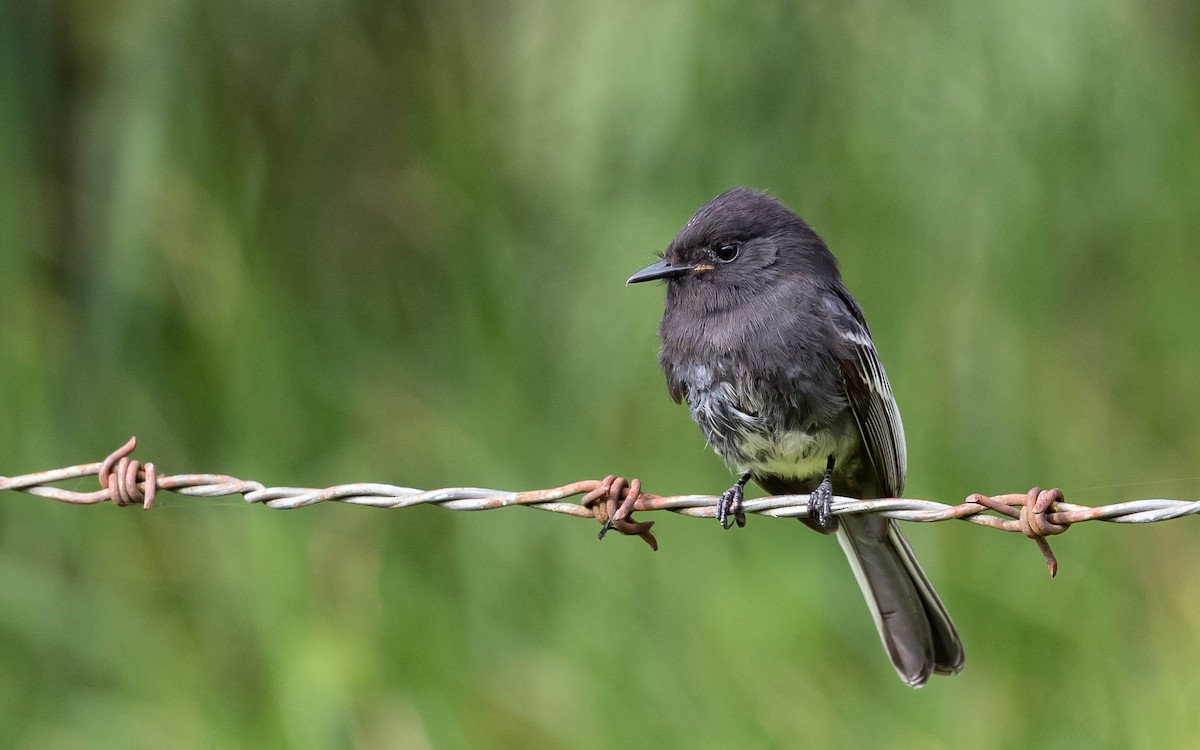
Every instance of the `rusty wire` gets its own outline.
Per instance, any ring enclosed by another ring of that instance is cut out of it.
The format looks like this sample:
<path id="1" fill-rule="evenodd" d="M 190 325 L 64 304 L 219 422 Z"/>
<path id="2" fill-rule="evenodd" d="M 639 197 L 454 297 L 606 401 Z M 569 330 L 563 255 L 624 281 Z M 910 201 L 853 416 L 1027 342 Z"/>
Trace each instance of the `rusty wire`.
<path id="1" fill-rule="evenodd" d="M 118 506 L 135 505 L 151 509 L 158 491 L 208 498 L 234 495 L 276 509 L 294 509 L 328 501 L 384 508 L 401 508 L 430 504 L 453 510 L 472 511 L 522 506 L 601 521 L 600 538 L 610 529 L 640 537 L 656 550 L 657 543 L 650 529 L 654 522 L 636 522 L 631 513 L 666 510 L 685 516 L 713 518 L 718 497 L 709 495 L 659 496 L 641 491 L 640 482 L 611 475 L 601 480 L 586 480 L 548 489 L 517 492 L 471 487 L 425 490 L 379 483 L 352 483 L 324 488 L 272 487 L 222 474 L 159 475 L 153 463 L 143 463 L 129 457 L 137 445 L 133 437 L 102 461 L 12 477 L 0 477 L 0 491 L 12 490 L 73 504 L 87 505 L 110 502 Z M 1035 487 L 1027 492 L 989 496 L 973 493 L 962 504 L 950 505 L 923 499 L 891 498 L 865 500 L 834 496 L 831 515 L 875 513 L 902 521 L 933 522 L 957 519 L 1001 530 L 1021 533 L 1037 543 L 1053 576 L 1058 566 L 1045 537 L 1063 533 L 1072 524 L 1093 520 L 1137 524 L 1170 520 L 1200 513 L 1200 502 L 1168 499 L 1133 500 L 1102 506 L 1067 504 L 1060 489 L 1043 490 Z M 808 495 L 780 495 L 744 501 L 744 512 L 770 517 L 808 518 Z M 96 475 L 102 489 L 84 493 L 53 486 L 59 482 Z M 565 502 L 573 496 L 583 496 L 580 502 Z"/>

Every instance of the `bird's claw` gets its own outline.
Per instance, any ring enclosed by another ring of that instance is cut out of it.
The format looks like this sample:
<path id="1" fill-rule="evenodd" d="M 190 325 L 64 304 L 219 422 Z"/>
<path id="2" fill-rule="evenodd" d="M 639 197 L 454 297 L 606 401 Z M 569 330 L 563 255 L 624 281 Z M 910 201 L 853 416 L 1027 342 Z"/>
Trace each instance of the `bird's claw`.
<path id="1" fill-rule="evenodd" d="M 808 506 L 809 518 L 822 529 L 827 529 L 831 526 L 832 517 L 831 510 L 833 494 L 831 480 L 827 476 L 810 495 Z"/>
<path id="2" fill-rule="evenodd" d="M 716 517 L 723 529 L 730 529 L 734 522 L 739 527 L 744 527 L 746 523 L 746 516 L 743 508 L 744 500 L 744 493 L 743 484 L 739 482 L 724 492 L 719 499 L 716 509 Z"/>

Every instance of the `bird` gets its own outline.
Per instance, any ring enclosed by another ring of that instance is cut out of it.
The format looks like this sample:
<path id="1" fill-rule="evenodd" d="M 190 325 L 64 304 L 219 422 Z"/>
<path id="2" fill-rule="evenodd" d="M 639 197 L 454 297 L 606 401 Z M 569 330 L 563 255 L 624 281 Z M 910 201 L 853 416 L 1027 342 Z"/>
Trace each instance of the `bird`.
<path id="1" fill-rule="evenodd" d="M 769 494 L 809 494 L 807 526 L 826 534 L 836 534 L 866 600 L 883 645 L 899 677 L 913 688 L 923 686 L 932 674 L 956 674 L 964 667 L 964 651 L 958 632 L 895 520 L 875 514 L 830 515 L 833 494 L 865 499 L 901 496 L 906 478 L 906 447 L 900 413 L 860 306 L 844 285 L 836 260 L 821 237 L 786 205 L 765 192 L 738 186 L 702 205 L 652 264 L 630 276 L 627 285 L 661 279 L 666 285 L 665 309 L 659 330 L 659 362 L 674 402 L 685 403 L 710 446 L 739 477 L 717 503 L 716 516 L 722 527 L 745 526 L 744 487 L 752 480 Z"/>

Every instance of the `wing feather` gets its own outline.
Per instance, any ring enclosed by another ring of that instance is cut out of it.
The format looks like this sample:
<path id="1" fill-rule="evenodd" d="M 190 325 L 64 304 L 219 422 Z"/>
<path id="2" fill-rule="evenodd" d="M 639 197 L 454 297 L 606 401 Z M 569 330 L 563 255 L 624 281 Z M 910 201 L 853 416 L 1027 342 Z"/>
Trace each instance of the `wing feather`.
<path id="1" fill-rule="evenodd" d="M 870 459 L 880 483 L 880 490 L 888 497 L 899 497 L 903 491 L 906 472 L 906 448 L 902 422 L 891 387 L 872 340 L 862 310 L 845 289 L 838 287 L 826 302 L 832 308 L 835 331 L 846 344 L 846 355 L 839 358 L 843 383 L 847 398 L 858 424 Z"/>

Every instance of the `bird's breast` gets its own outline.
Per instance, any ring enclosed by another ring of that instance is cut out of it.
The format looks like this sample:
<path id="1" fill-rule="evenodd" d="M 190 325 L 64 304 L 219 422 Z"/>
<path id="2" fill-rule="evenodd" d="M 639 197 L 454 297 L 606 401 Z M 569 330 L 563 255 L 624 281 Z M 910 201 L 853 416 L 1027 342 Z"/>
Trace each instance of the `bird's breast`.
<path id="1" fill-rule="evenodd" d="M 683 386 L 690 412 L 709 443 L 728 465 L 740 472 L 750 471 L 758 475 L 804 478 L 823 475 L 829 455 L 842 464 L 851 456 L 857 444 L 858 436 L 851 421 L 840 419 L 816 426 L 795 412 L 795 403 L 746 372 L 735 372 L 694 361 L 683 363 L 671 373 Z"/>

